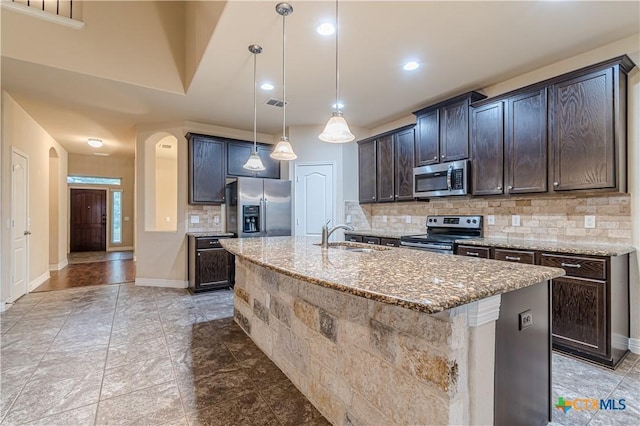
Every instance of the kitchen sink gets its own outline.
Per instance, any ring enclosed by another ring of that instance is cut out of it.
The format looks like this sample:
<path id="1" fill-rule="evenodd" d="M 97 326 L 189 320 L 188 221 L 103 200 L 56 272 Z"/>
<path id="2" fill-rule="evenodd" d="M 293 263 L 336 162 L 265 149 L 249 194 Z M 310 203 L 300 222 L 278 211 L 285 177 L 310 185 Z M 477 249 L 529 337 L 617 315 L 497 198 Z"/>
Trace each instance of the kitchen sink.
<path id="1" fill-rule="evenodd" d="M 370 253 L 377 251 L 386 251 L 391 249 L 389 247 L 359 243 L 349 242 L 333 242 L 329 244 L 329 249 L 338 249 L 350 252 Z M 319 243 L 315 245 L 320 245 Z"/>
<path id="2" fill-rule="evenodd" d="M 345 251 L 352 252 L 357 252 L 370 253 L 375 251 L 374 249 L 370 248 L 351 247 L 347 247 L 346 249 L 345 247 Z"/>

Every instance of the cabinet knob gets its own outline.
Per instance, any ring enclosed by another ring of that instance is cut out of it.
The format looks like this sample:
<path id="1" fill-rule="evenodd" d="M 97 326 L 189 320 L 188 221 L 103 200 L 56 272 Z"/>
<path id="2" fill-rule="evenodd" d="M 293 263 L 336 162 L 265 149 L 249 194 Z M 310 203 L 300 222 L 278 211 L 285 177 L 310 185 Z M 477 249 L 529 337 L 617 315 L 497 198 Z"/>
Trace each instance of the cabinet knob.
<path id="1" fill-rule="evenodd" d="M 497 185 L 496 190 L 502 190 L 502 186 L 498 186 Z"/>
<path id="2" fill-rule="evenodd" d="M 559 186 L 559 183 L 557 182 L 553 182 L 553 186 L 555 187 Z"/>
<path id="3" fill-rule="evenodd" d="M 433 160 L 437 160 L 438 158 L 439 157 L 435 156 L 434 155 Z"/>
<path id="4" fill-rule="evenodd" d="M 514 189 L 513 188 L 510 184 L 508 187 L 508 190 Z"/>
<path id="5" fill-rule="evenodd" d="M 442 154 L 441 157 L 442 158 L 444 159 L 445 158 L 445 154 Z"/>
<path id="6" fill-rule="evenodd" d="M 374 197 L 373 195 L 372 200 L 375 200 L 375 196 Z"/>

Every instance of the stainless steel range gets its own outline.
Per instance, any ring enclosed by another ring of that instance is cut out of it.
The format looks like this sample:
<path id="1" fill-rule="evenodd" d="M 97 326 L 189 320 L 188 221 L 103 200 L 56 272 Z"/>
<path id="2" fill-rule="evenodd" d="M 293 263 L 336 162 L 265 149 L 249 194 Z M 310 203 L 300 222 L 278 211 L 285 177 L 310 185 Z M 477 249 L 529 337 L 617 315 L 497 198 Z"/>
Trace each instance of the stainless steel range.
<path id="1" fill-rule="evenodd" d="M 410 235 L 401 237 L 400 242 L 400 246 L 410 248 L 449 254 L 453 254 L 454 241 L 460 239 L 473 238 L 482 237 L 482 216 L 437 216 L 427 216 L 426 222 L 427 234 L 421 235 Z"/>

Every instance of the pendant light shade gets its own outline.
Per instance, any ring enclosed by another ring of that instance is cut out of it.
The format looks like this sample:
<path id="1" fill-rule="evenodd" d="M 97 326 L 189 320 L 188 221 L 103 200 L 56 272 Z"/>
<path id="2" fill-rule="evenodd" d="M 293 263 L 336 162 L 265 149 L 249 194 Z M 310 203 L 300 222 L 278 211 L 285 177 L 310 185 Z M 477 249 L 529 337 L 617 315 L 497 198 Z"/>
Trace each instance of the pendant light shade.
<path id="1" fill-rule="evenodd" d="M 256 90 L 256 59 L 258 54 L 262 52 L 262 47 L 258 45 L 249 45 L 248 50 L 254 55 L 253 74 L 253 82 L 254 120 L 253 124 L 254 142 L 253 151 L 242 168 L 255 172 L 266 170 L 265 167 L 257 152 L 257 113 Z"/>
<path id="2" fill-rule="evenodd" d="M 291 5 L 287 3 L 278 3 L 276 6 L 277 13 L 283 17 L 283 30 L 282 34 L 283 56 L 282 68 L 283 82 L 282 87 L 283 93 L 282 97 L 283 105 L 283 113 L 282 136 L 270 154 L 270 157 L 277 160 L 291 161 L 297 158 L 289 141 L 286 135 L 286 90 L 285 57 L 286 59 L 285 42 L 286 39 L 285 34 L 285 17 L 293 13 L 293 9 Z"/>
<path id="3" fill-rule="evenodd" d="M 338 15 L 338 0 L 336 0 L 336 9 L 335 13 L 336 19 L 335 39 L 336 45 L 335 51 L 336 59 L 335 57 L 336 95 L 335 110 L 326 125 L 323 131 L 319 136 L 319 139 L 325 142 L 334 143 L 347 143 L 352 141 L 356 138 L 351 132 L 345 119 L 339 108 L 340 104 L 339 99 L 339 59 L 338 36 L 339 30 Z"/>
<path id="4" fill-rule="evenodd" d="M 334 111 L 331 118 L 330 118 L 323 131 L 319 136 L 320 140 L 331 143 L 347 143 L 352 141 L 356 138 L 351 132 L 345 119 L 340 111 Z"/>

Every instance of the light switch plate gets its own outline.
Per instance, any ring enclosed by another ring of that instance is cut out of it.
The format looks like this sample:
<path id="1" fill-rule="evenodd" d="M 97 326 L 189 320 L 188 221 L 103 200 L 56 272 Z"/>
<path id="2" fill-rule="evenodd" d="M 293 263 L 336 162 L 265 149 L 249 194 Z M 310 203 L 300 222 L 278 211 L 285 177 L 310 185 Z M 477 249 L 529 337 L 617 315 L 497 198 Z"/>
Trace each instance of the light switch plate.
<path id="1" fill-rule="evenodd" d="M 488 215 L 487 218 L 487 224 L 490 225 L 495 225 L 495 215 Z"/>
<path id="2" fill-rule="evenodd" d="M 388 216 L 384 215 L 382 217 L 382 222 L 386 223 L 387 221 L 387 217 Z"/>
<path id="3" fill-rule="evenodd" d="M 165 219 L 166 222 L 169 223 L 171 222 L 171 218 L 168 216 L 166 216 Z"/>
<path id="4" fill-rule="evenodd" d="M 512 226 L 517 227 L 521 226 L 520 225 L 520 215 L 512 215 Z"/>
<path id="5" fill-rule="evenodd" d="M 217 224 L 220 222 L 220 216 L 218 215 L 214 215 L 214 223 Z"/>
<path id="6" fill-rule="evenodd" d="M 199 216 L 197 215 L 191 215 L 190 218 L 190 223 L 195 224 L 199 223 Z"/>
<path id="7" fill-rule="evenodd" d="M 129 221 L 129 219 L 130 221 L 129 216 L 125 216 L 124 219 L 124 221 Z"/>
<path id="8" fill-rule="evenodd" d="M 526 311 L 519 314 L 519 330 L 522 330 L 527 328 L 533 325 L 533 320 L 532 313 L 531 309 Z"/>
<path id="9" fill-rule="evenodd" d="M 596 217 L 593 215 L 586 215 L 584 219 L 584 227 L 587 228 L 592 229 L 596 228 Z"/>
<path id="10" fill-rule="evenodd" d="M 409 215 L 408 214 L 405 218 L 405 223 L 410 224 L 411 222 L 411 216 Z"/>
<path id="11" fill-rule="evenodd" d="M 348 214 L 347 216 L 346 214 L 346 223 L 351 223 L 352 221 L 352 215 Z"/>

